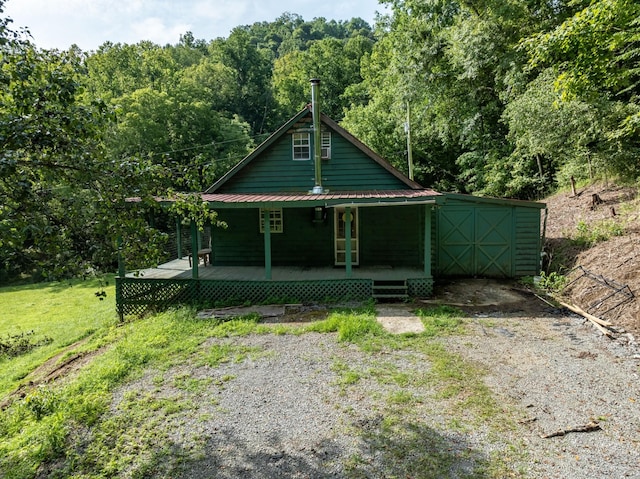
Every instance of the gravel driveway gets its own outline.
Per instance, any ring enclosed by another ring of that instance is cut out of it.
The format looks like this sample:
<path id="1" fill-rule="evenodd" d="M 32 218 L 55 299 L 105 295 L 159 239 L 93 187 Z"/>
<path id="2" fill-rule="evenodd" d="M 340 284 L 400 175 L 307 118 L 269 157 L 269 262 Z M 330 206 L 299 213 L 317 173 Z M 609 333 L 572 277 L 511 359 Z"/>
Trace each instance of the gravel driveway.
<path id="1" fill-rule="evenodd" d="M 616 341 L 605 338 L 582 319 L 550 308 L 533 297 L 509 291 L 510 299 L 494 304 L 475 301 L 462 308 L 468 313 L 466 334 L 423 340 L 439 342 L 450 352 L 485 371 L 483 379 L 500 406 L 505 422 L 468 416 L 437 393 L 437 385 L 411 380 L 420 377 L 432 367 L 424 353 L 405 349 L 368 351 L 337 341 L 335 334 L 259 335 L 211 340 L 205 347 L 223 347 L 244 352 L 238 358 L 215 367 L 188 363 L 165 373 L 165 381 L 156 394 L 173 397 L 169 379 L 186 375 L 209 383 L 192 398 L 198 404 L 193 411 L 167 420 L 175 455 L 182 458 L 179 466 L 171 465 L 171 477 L 194 478 L 363 478 L 456 477 L 605 478 L 640 477 L 640 358 L 634 341 L 627 335 Z M 129 391 L 153 387 L 153 373 L 127 387 Z"/>

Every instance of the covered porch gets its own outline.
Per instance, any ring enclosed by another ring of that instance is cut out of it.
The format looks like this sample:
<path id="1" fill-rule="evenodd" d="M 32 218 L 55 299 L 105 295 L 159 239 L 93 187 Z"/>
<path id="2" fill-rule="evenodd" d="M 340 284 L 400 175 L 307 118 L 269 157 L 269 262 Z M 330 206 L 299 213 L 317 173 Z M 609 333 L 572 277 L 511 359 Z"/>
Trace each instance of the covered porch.
<path id="1" fill-rule="evenodd" d="M 271 266 L 271 281 L 337 280 L 347 278 L 347 273 L 345 267 Z M 234 281 L 265 281 L 266 271 L 265 266 L 222 266 L 207 264 L 205 267 L 201 260 L 198 269 L 198 279 L 203 280 Z M 369 279 L 375 281 L 399 281 L 425 277 L 424 271 L 419 268 L 384 266 L 370 266 L 366 267 L 353 267 L 349 278 L 356 279 Z M 154 267 L 127 273 L 125 277 L 145 279 L 192 279 L 193 269 L 188 257 L 182 257 Z"/>
<path id="2" fill-rule="evenodd" d="M 415 268 L 383 266 L 353 268 L 348 278 L 344 268 L 280 266 L 271 267 L 271 279 L 265 279 L 265 268 L 258 266 L 199 266 L 197 279 L 193 278 L 189 260 L 185 257 L 151 268 L 128 273 L 116 279 L 116 301 L 120 317 L 143 314 L 182 304 L 202 306 L 241 304 L 245 302 L 260 303 L 291 303 L 350 299 L 358 300 L 390 298 L 427 297 L 433 292 L 433 278 L 425 275 L 423 270 Z"/>
<path id="3" fill-rule="evenodd" d="M 208 305 L 271 302 L 301 302 L 346 299 L 426 297 L 431 294 L 433 286 L 432 265 L 432 218 L 435 202 L 434 193 L 409 191 L 308 195 L 226 195 L 222 198 L 204 195 L 210 206 L 229 225 L 229 229 L 216 229 L 205 242 L 192 221 L 187 247 L 178 247 L 177 258 L 155 267 L 126 273 L 122 264 L 115 282 L 119 315 L 139 314 L 180 304 Z"/>

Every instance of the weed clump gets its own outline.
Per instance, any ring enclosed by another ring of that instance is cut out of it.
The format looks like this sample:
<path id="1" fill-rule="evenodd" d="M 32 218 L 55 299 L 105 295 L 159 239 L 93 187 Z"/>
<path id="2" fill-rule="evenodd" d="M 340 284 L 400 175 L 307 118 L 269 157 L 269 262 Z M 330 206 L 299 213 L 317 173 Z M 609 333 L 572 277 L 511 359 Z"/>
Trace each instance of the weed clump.
<path id="1" fill-rule="evenodd" d="M 625 231 L 624 227 L 613 219 L 603 221 L 592 223 L 588 223 L 584 221 L 579 221 L 576 227 L 576 231 L 571 238 L 572 242 L 577 246 L 583 248 L 588 248 L 616 236 L 620 236 L 624 235 Z"/>
<path id="2" fill-rule="evenodd" d="M 8 335 L 0 338 L 0 359 L 17 357 L 27 353 L 38 347 L 50 344 L 54 340 L 51 338 L 46 336 L 37 340 L 35 338 L 35 331 L 31 330 L 31 331 Z"/>

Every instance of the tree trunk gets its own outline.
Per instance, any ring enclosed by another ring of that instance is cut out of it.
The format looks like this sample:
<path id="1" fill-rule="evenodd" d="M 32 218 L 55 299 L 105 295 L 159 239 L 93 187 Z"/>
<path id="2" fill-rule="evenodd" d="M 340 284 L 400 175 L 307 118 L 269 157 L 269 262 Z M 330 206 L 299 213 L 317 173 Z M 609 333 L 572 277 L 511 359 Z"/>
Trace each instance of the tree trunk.
<path id="1" fill-rule="evenodd" d="M 536 155 L 536 159 L 540 178 L 543 179 L 543 169 L 541 160 L 540 155 Z"/>

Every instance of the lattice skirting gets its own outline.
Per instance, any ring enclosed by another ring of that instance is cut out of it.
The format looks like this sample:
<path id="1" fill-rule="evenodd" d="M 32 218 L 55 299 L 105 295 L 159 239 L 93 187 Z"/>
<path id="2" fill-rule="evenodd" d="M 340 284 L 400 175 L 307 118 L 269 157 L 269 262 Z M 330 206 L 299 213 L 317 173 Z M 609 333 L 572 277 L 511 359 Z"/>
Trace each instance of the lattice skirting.
<path id="1" fill-rule="evenodd" d="M 407 294 L 411 297 L 428 297 L 432 296 L 433 292 L 434 282 L 433 278 L 417 278 L 415 279 L 407 279 Z"/>
<path id="2" fill-rule="evenodd" d="M 118 314 L 122 317 L 130 315 L 142 315 L 149 312 L 164 310 L 172 306 L 189 304 L 207 305 L 219 302 L 232 303 L 290 302 L 327 301 L 349 299 L 365 299 L 372 296 L 373 281 L 368 279 L 301 281 L 292 282 L 282 281 L 259 282 L 255 281 L 186 280 L 173 280 L 130 278 L 116 278 L 116 298 Z"/>

